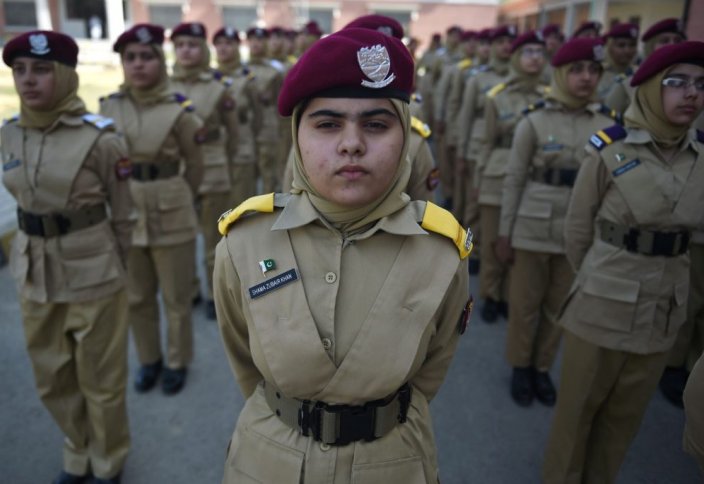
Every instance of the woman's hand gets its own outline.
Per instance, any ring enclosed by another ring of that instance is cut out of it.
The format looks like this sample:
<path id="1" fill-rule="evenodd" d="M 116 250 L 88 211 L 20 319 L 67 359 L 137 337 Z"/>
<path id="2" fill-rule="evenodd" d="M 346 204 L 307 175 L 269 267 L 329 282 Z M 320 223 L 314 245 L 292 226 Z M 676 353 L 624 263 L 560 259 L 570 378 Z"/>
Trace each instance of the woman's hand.
<path id="1" fill-rule="evenodd" d="M 503 236 L 499 236 L 496 241 L 494 245 L 494 251 L 497 258 L 501 263 L 506 264 L 512 264 L 514 260 L 514 251 L 511 245 L 509 237 Z"/>

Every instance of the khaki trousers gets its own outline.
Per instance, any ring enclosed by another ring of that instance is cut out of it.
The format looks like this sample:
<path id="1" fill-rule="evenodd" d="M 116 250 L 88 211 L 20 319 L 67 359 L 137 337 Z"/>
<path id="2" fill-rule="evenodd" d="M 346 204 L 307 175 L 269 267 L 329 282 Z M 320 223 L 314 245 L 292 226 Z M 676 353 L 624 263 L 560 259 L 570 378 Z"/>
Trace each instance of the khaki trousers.
<path id="1" fill-rule="evenodd" d="M 667 352 L 643 355 L 607 349 L 590 343 L 565 330 L 565 343 L 559 393 L 547 445 L 543 467 L 543 479 L 546 484 L 607 484 L 614 483 L 626 453 L 639 428 L 643 416 L 667 362 Z"/>
<path id="2" fill-rule="evenodd" d="M 474 184 L 475 180 L 474 174 L 476 169 L 476 160 L 467 160 L 468 162 L 464 171 L 463 188 L 461 189 L 463 194 L 462 200 L 463 212 L 460 213 L 459 218 L 463 225 L 472 227 L 476 237 L 479 238 L 479 229 L 478 225 L 479 219 L 479 209 L 478 200 L 472 198 L 471 195 L 472 191 L 475 190 Z M 477 226 L 475 231 L 473 226 Z"/>
<path id="3" fill-rule="evenodd" d="M 127 373 L 127 298 L 125 289 L 116 294 L 93 301 L 77 303 L 40 303 L 22 298 L 20 302 L 27 347 L 34 373 L 37 390 L 42 401 L 65 436 L 63 459 L 64 470 L 75 475 L 84 475 L 91 471 L 98 478 L 112 478 L 122 470 L 130 445 L 130 439 L 125 396 Z"/>
<path id="4" fill-rule="evenodd" d="M 514 367 L 525 367 L 532 366 L 541 371 L 548 371 L 553 364 L 559 345 L 562 330 L 557 323 L 558 314 L 574 279 L 574 273 L 565 255 L 545 253 L 516 249 L 514 263 L 511 269 L 509 292 L 509 313 L 507 337 L 507 360 Z"/>
<path id="5" fill-rule="evenodd" d="M 456 147 L 452 146 L 447 143 L 447 137 L 443 135 L 441 148 L 442 152 L 438 165 L 440 172 L 440 177 L 441 187 L 444 198 L 449 198 L 450 196 L 453 200 L 453 214 L 454 212 L 455 197 L 457 196 L 455 178 L 455 159 Z"/>
<path id="6" fill-rule="evenodd" d="M 480 271 L 479 275 L 480 297 L 484 299 L 490 298 L 496 301 L 503 301 L 508 287 L 508 277 L 509 267 L 498 260 L 495 255 L 494 246 L 498 235 L 500 211 L 500 206 L 480 205 L 480 228 L 481 236 L 479 242 L 480 254 Z"/>
<path id="7" fill-rule="evenodd" d="M 256 163 L 248 163 L 246 164 L 231 164 L 230 169 L 231 179 L 230 208 L 236 207 L 241 203 L 256 194 L 257 171 L 257 167 Z"/>
<path id="8" fill-rule="evenodd" d="M 680 329 L 674 346 L 670 352 L 667 367 L 680 367 L 685 366 L 690 370 L 704 350 L 704 244 L 690 244 L 690 250 L 691 263 L 690 270 L 690 288 L 687 309 L 687 320 Z"/>
<path id="9" fill-rule="evenodd" d="M 259 174 L 262 180 L 262 189 L 265 194 L 277 191 L 281 181 L 282 174 L 277 173 L 278 166 L 277 162 L 277 158 L 279 154 L 279 149 L 274 141 L 258 142 L 257 143 L 257 163 Z"/>
<path id="10" fill-rule="evenodd" d="M 200 227 L 204 240 L 204 262 L 206 269 L 206 273 L 208 292 L 208 300 L 213 300 L 212 289 L 212 278 L 214 266 L 215 252 L 215 247 L 222 237 L 219 232 L 218 227 L 219 216 L 231 207 L 231 192 L 223 192 L 221 193 L 214 193 L 202 194 L 200 202 L 200 211 L 199 215 Z"/>
<path id="11" fill-rule="evenodd" d="M 192 285 L 195 275 L 195 239 L 178 245 L 159 247 L 131 247 L 128 256 L 128 278 L 129 319 L 133 334 L 140 364 L 152 364 L 162 358 L 159 325 L 160 318 L 156 291 L 161 290 L 168 325 L 167 338 L 168 357 L 167 366 L 173 369 L 185 368 L 191 361 L 193 356 L 193 335 L 191 314 L 192 306 Z"/>

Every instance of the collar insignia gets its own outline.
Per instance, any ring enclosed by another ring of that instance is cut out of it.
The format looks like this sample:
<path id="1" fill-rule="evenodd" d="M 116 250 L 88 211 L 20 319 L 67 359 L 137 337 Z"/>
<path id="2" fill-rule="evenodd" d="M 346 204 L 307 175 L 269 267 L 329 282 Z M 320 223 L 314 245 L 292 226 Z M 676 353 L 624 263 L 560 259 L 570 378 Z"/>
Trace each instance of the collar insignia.
<path id="1" fill-rule="evenodd" d="M 33 34 L 35 35 L 30 35 L 29 40 L 31 48 L 31 53 L 37 55 L 44 55 L 50 52 L 50 48 L 48 46 L 48 41 L 47 37 L 43 34 Z"/>
<path id="2" fill-rule="evenodd" d="M 379 89 L 385 87 L 395 80 L 395 74 L 389 74 L 391 61 L 388 52 L 384 46 L 378 44 L 371 47 L 363 47 L 357 53 L 357 57 L 359 65 L 362 71 L 371 81 L 365 79 L 360 82 L 365 87 Z"/>

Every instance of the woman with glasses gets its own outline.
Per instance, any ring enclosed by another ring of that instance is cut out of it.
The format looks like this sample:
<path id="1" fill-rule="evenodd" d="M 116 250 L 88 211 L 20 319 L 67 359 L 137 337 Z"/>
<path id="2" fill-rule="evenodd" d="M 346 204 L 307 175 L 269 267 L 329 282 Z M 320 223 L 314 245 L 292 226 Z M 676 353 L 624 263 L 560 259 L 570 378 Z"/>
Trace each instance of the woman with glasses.
<path id="1" fill-rule="evenodd" d="M 522 406 L 530 405 L 535 397 L 544 405 L 553 406 L 557 395 L 549 373 L 561 339 L 556 317 L 573 280 L 573 271 L 565 256 L 563 229 L 566 210 L 584 145 L 590 134 L 614 123 L 607 108 L 594 102 L 594 93 L 602 71 L 603 43 L 598 39 L 578 38 L 568 42 L 553 56 L 551 88 L 546 100 L 533 104 L 516 128 L 504 180 L 499 231 L 496 247 L 497 256 L 502 263 L 512 262 L 509 292 L 509 311 L 506 354 L 513 371 L 511 394 L 515 402 Z"/>
<path id="2" fill-rule="evenodd" d="M 659 48 L 641 65 L 632 80 L 636 96 L 625 114 L 625 127 L 617 125 L 595 132 L 591 137 L 574 186 L 565 224 L 565 244 L 567 257 L 577 274 L 560 319 L 565 337 L 559 394 L 542 472 L 546 483 L 613 483 L 630 444 L 638 430 L 647 405 L 658 384 L 679 329 L 686 319 L 690 258 L 687 250 L 691 233 L 704 227 L 704 135 L 691 127 L 704 106 L 704 42 L 686 42 Z"/>

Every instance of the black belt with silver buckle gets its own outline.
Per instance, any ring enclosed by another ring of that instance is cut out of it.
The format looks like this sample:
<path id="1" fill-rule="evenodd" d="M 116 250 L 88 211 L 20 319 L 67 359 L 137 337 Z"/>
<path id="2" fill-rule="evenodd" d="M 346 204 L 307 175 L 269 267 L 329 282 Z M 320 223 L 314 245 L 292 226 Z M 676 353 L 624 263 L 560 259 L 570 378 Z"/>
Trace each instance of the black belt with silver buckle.
<path id="1" fill-rule="evenodd" d="M 533 176 L 533 180 L 540 183 L 543 183 L 554 186 L 564 186 L 573 187 L 575 182 L 578 171 L 578 169 L 558 168 L 539 168 L 534 171 Z"/>
<path id="2" fill-rule="evenodd" d="M 180 166 L 179 162 L 160 162 L 156 163 L 146 162 L 132 164 L 132 178 L 138 181 L 153 181 L 153 180 L 169 178 L 178 175 Z"/>
<path id="3" fill-rule="evenodd" d="M 89 227 L 105 220 L 107 216 L 105 206 L 101 204 L 75 210 L 58 212 L 46 214 L 37 214 L 25 211 L 18 206 L 17 211 L 18 227 L 27 235 L 44 237 L 45 238 L 64 235 L 74 231 Z"/>
<path id="4" fill-rule="evenodd" d="M 691 235 L 689 231 L 657 231 L 627 227 L 603 220 L 600 222 L 601 240 L 634 253 L 651 256 L 658 256 L 673 257 L 681 255 L 687 252 Z"/>

